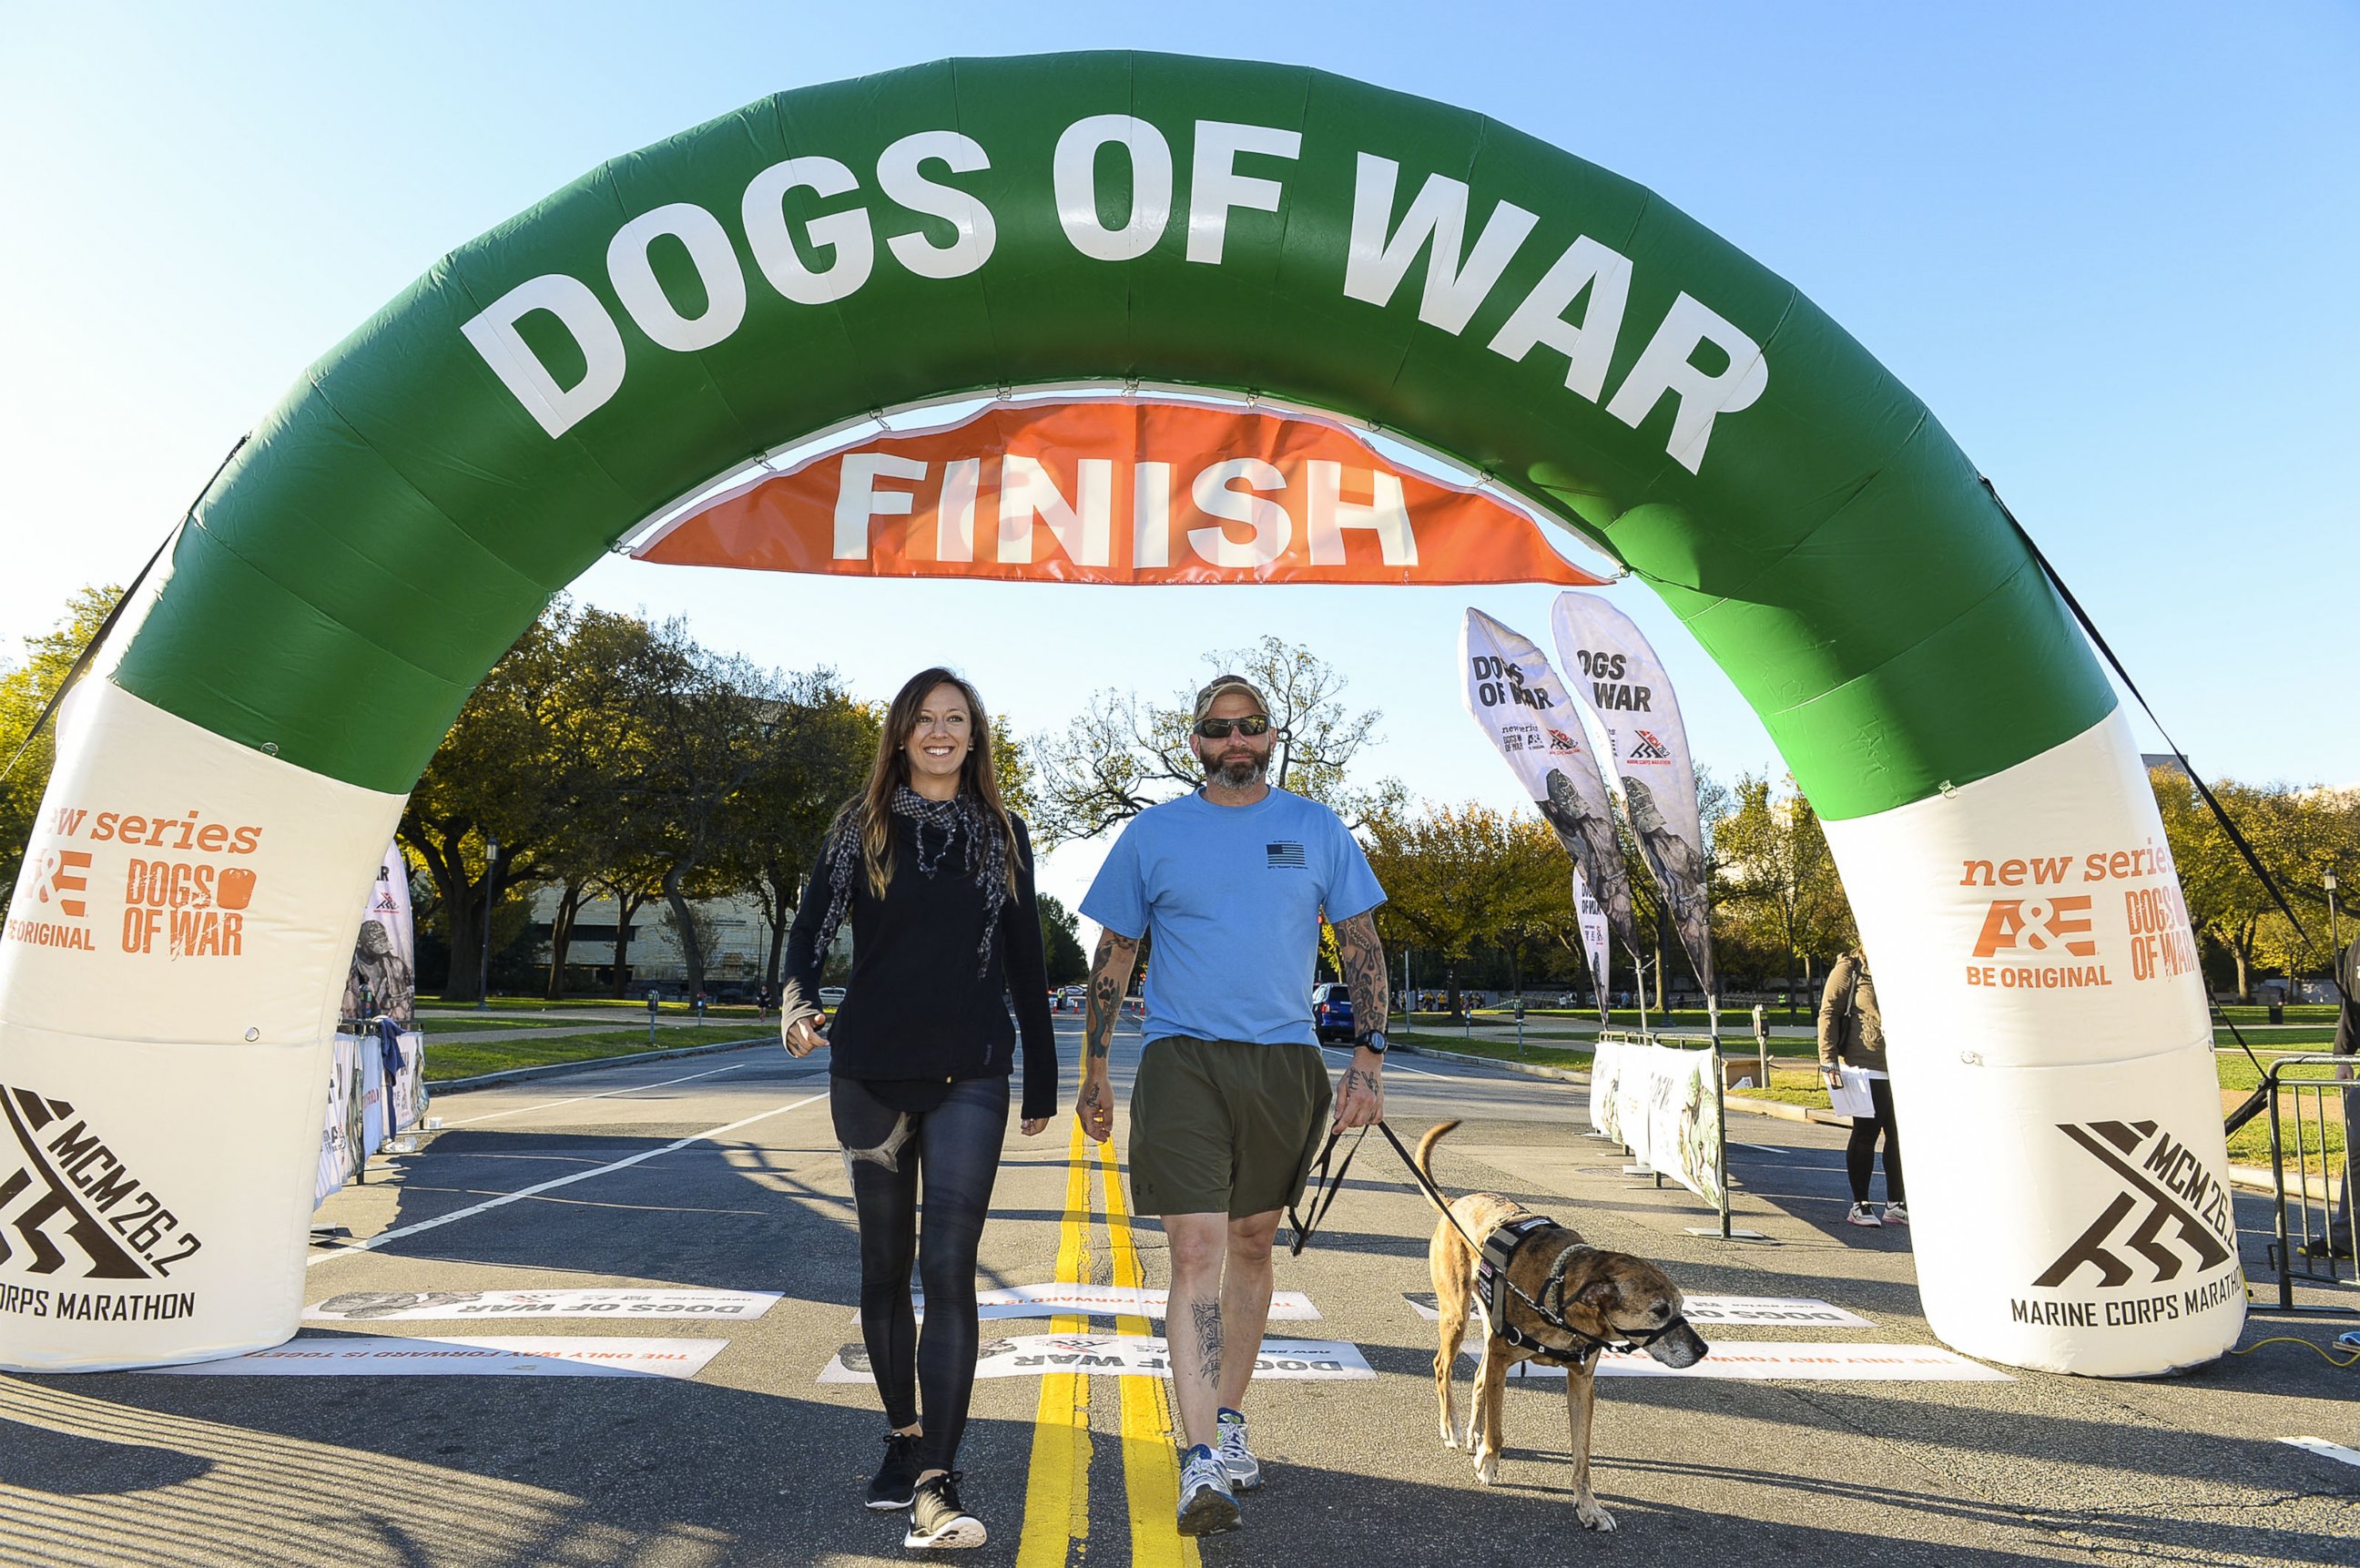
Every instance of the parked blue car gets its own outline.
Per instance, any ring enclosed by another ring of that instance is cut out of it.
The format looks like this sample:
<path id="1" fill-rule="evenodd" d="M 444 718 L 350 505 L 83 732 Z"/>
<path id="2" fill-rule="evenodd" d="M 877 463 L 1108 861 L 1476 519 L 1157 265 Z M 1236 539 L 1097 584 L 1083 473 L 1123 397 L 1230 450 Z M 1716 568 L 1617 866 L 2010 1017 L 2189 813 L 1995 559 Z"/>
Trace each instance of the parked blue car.
<path id="1" fill-rule="evenodd" d="M 1317 1037 L 1323 1041 L 1349 1039 L 1355 1036 L 1354 1014 L 1348 985 L 1329 982 L 1315 985 L 1312 996 L 1315 1028 Z"/>

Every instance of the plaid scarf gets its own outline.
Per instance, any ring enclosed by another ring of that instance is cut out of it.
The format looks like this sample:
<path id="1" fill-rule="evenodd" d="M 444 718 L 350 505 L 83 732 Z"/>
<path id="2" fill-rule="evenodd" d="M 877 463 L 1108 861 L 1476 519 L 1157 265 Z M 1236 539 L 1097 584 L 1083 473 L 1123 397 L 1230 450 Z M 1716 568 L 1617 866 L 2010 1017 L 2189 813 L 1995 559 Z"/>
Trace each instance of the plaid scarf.
<path id="1" fill-rule="evenodd" d="M 889 804 L 892 815 L 911 821 L 920 873 L 932 878 L 946 865 L 954 849 L 964 850 L 959 869 L 975 880 L 984 898 L 984 921 L 977 952 L 978 976 L 988 972 L 993 941 L 1009 892 L 1004 870 L 1008 847 L 996 814 L 988 813 L 965 791 L 947 801 L 932 801 L 904 785 L 897 788 Z M 829 901 L 817 938 L 817 952 L 823 960 L 850 908 L 857 877 L 865 873 L 861 857 L 866 817 L 849 813 L 825 848 Z"/>

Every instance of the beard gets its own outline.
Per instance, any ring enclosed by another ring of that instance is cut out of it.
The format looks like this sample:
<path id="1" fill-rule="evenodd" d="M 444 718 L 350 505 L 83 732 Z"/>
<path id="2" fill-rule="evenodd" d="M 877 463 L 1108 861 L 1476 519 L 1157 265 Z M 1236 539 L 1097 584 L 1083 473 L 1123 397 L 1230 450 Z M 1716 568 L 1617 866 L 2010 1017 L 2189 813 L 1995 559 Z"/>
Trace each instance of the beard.
<path id="1" fill-rule="evenodd" d="M 1250 754 L 1226 759 L 1206 759 L 1207 782 L 1229 790 L 1242 790 L 1262 782 L 1268 772 L 1270 759 L 1268 753 Z"/>

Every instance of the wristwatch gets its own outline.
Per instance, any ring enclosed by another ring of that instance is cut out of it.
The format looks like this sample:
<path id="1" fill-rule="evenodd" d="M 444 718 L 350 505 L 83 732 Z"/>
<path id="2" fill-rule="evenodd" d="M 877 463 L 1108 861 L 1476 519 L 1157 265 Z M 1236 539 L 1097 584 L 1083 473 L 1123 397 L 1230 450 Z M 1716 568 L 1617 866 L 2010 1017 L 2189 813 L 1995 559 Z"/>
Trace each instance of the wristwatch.
<path id="1" fill-rule="evenodd" d="M 1389 1040 L 1383 1031 L 1372 1031 L 1366 1034 L 1356 1036 L 1354 1041 L 1356 1047 L 1366 1049 L 1382 1058 L 1389 1048 Z"/>

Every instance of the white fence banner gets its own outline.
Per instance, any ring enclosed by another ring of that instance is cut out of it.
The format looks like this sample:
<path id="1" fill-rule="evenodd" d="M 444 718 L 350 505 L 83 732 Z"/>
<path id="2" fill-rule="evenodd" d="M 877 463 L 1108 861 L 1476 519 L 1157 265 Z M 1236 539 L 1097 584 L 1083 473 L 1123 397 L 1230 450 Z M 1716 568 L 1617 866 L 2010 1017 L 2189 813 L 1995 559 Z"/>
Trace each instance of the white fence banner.
<path id="1" fill-rule="evenodd" d="M 1677 1181 L 1717 1207 L 1725 1207 L 1724 1131 L 1717 1053 L 1710 1049 L 1687 1049 L 1608 1036 L 1599 1041 L 1591 1068 L 1590 1116 L 1594 1129 L 1628 1147 L 1635 1163 Z"/>

